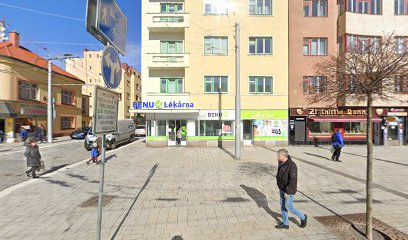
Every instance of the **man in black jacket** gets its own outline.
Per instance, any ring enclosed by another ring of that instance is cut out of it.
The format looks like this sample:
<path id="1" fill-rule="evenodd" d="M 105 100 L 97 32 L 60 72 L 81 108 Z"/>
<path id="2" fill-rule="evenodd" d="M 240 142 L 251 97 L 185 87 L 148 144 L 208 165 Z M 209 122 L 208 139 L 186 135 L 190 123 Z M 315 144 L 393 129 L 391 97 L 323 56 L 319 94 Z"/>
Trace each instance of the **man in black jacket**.
<path id="1" fill-rule="evenodd" d="M 294 196 L 297 191 L 297 167 L 295 163 L 291 159 L 287 150 L 286 149 L 282 149 L 278 151 L 278 164 L 279 162 L 278 172 L 276 178 L 278 187 L 280 191 L 280 202 L 282 214 L 282 223 L 278 224 L 275 228 L 282 229 L 289 229 L 288 212 L 289 210 L 294 214 L 300 218 L 302 228 L 306 227 L 307 223 L 307 216 L 301 212 L 293 206 Z"/>

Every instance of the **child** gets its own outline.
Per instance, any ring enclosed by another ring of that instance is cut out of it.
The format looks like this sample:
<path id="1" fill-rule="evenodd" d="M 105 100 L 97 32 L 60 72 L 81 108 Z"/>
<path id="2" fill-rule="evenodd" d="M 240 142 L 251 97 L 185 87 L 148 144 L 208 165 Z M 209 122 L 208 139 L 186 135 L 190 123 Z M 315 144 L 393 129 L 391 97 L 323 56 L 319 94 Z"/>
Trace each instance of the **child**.
<path id="1" fill-rule="evenodd" d="M 88 166 L 91 161 L 94 163 L 99 164 L 98 158 L 99 154 L 98 144 L 97 143 L 93 143 L 91 151 L 91 159 L 87 161 Z"/>
<path id="2" fill-rule="evenodd" d="M 36 178 L 36 169 L 40 166 L 41 154 L 40 154 L 38 146 L 35 140 L 33 139 L 29 139 L 27 142 L 27 144 L 26 149 L 24 154 L 27 159 L 27 167 L 30 168 L 26 173 L 27 177 L 31 177 Z"/>

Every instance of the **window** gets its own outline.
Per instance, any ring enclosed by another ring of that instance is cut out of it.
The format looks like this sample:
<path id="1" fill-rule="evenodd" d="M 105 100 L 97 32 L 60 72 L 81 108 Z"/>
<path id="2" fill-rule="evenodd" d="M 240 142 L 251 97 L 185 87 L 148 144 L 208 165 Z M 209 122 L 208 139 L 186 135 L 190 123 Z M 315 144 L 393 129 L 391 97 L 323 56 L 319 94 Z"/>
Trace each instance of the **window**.
<path id="1" fill-rule="evenodd" d="M 74 117 L 61 117 L 61 129 L 74 129 L 75 127 L 75 122 Z"/>
<path id="2" fill-rule="evenodd" d="M 73 92 L 62 90 L 61 93 L 61 102 L 62 104 L 73 105 L 75 104 L 74 97 L 74 96 Z"/>
<path id="3" fill-rule="evenodd" d="M 304 16 L 307 17 L 326 17 L 327 15 L 327 0 L 304 0 Z"/>
<path id="4" fill-rule="evenodd" d="M 304 44 L 303 51 L 305 56 L 320 56 L 327 55 L 327 45 L 328 39 L 326 38 L 304 38 Z"/>
<path id="5" fill-rule="evenodd" d="M 346 51 L 359 51 L 363 52 L 367 51 L 371 48 L 378 49 L 380 46 L 380 42 L 381 38 L 380 37 L 372 36 L 350 35 L 346 35 Z"/>
<path id="6" fill-rule="evenodd" d="M 304 76 L 303 79 L 303 93 L 306 94 L 311 94 L 322 93 L 326 92 L 326 86 L 327 78 L 322 76 Z"/>
<path id="7" fill-rule="evenodd" d="M 205 0 L 205 14 L 210 15 L 227 15 L 228 13 L 228 1 L 226 0 Z"/>
<path id="8" fill-rule="evenodd" d="M 131 96 L 128 92 L 127 94 L 127 100 L 130 100 L 131 98 Z"/>
<path id="9" fill-rule="evenodd" d="M 403 93 L 407 94 L 408 92 L 408 78 L 406 75 L 405 77 L 401 76 L 399 77 L 397 77 L 395 83 L 395 92 L 399 93 Z"/>
<path id="10" fill-rule="evenodd" d="M 205 93 L 210 93 L 208 94 L 215 93 L 227 93 L 228 91 L 228 77 L 226 76 L 206 76 L 204 77 L 205 87 Z"/>
<path id="11" fill-rule="evenodd" d="M 228 37 L 205 37 L 204 40 L 204 53 L 207 54 L 228 54 Z"/>
<path id="12" fill-rule="evenodd" d="M 136 90 L 139 90 L 139 84 L 136 84 Z"/>
<path id="13" fill-rule="evenodd" d="M 272 77 L 259 77 L 251 76 L 253 77 L 249 77 L 249 93 L 255 93 L 253 94 L 259 93 L 257 94 L 267 93 L 271 93 L 273 92 Z"/>
<path id="14" fill-rule="evenodd" d="M 165 54 L 177 54 L 184 53 L 184 49 L 183 42 L 181 41 L 161 41 L 161 48 L 160 53 Z"/>
<path id="15" fill-rule="evenodd" d="M 396 47 L 397 53 L 403 54 L 401 53 L 407 53 L 408 51 L 408 37 L 396 37 Z"/>
<path id="16" fill-rule="evenodd" d="M 272 0 L 249 0 L 249 15 L 272 15 Z"/>
<path id="17" fill-rule="evenodd" d="M 19 83 L 19 98 L 22 99 L 34 100 L 38 100 L 38 93 L 39 91 L 38 86 L 37 84 L 33 84 L 29 82 L 25 81 L 19 80 L 18 85 Z"/>
<path id="18" fill-rule="evenodd" d="M 372 14 L 381 15 L 382 13 L 382 0 L 347 0 L 347 11 L 349 12 L 367 14 Z"/>
<path id="19" fill-rule="evenodd" d="M 231 121 L 211 120 L 203 120 L 199 122 L 201 123 L 199 124 L 197 120 L 196 123 L 196 131 L 198 134 L 198 125 L 200 128 L 200 136 L 234 136 L 234 131 L 233 122 Z"/>
<path id="20" fill-rule="evenodd" d="M 272 54 L 272 49 L 273 41 L 271 37 L 250 37 L 249 40 L 249 53 L 252 54 Z"/>
<path id="21" fill-rule="evenodd" d="M 183 4 L 171 3 L 161 3 L 161 13 L 182 13 L 183 11 Z"/>
<path id="22" fill-rule="evenodd" d="M 408 15 L 408 0 L 395 0 L 395 15 Z"/>
<path id="23" fill-rule="evenodd" d="M 344 125 L 344 132 L 347 134 L 366 134 L 367 124 L 366 122 L 345 122 Z"/>
<path id="24" fill-rule="evenodd" d="M 130 80 L 127 80 L 127 87 L 130 87 L 131 83 Z"/>
<path id="25" fill-rule="evenodd" d="M 183 79 L 179 78 L 162 78 L 161 81 L 160 91 L 161 93 L 170 94 L 179 94 L 184 92 Z"/>

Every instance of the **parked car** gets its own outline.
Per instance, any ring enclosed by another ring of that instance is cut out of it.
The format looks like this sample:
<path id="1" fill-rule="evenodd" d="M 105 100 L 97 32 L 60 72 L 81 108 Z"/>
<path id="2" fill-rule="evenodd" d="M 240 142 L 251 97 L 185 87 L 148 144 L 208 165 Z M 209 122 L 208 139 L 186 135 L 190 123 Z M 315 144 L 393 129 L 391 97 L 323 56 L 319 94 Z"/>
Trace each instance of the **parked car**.
<path id="1" fill-rule="evenodd" d="M 109 149 L 114 149 L 120 144 L 127 142 L 129 142 L 129 143 L 133 141 L 135 137 L 135 125 L 133 120 L 119 120 L 117 126 L 118 124 L 118 131 L 115 133 L 110 134 L 106 135 L 106 141 L 108 150 Z M 100 141 L 99 136 L 93 135 L 92 130 L 93 129 L 90 129 L 85 139 L 84 146 L 88 151 L 90 151 L 94 142 L 101 144 L 101 139 Z"/>
<path id="2" fill-rule="evenodd" d="M 88 127 L 81 127 L 83 128 L 79 128 L 75 130 L 75 131 L 70 134 L 71 139 L 85 139 L 85 138 L 88 133 L 90 128 Z"/>
<path id="3" fill-rule="evenodd" d="M 138 125 L 136 128 L 135 133 L 136 137 L 142 136 L 146 136 L 146 126 L 144 125 Z"/>

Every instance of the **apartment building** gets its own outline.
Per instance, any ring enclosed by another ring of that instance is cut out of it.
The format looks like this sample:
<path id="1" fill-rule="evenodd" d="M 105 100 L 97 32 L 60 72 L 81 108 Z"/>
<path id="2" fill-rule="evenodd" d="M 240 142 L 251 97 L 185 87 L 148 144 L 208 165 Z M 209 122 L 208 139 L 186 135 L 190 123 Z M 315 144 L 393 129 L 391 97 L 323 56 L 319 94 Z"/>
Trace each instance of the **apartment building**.
<path id="1" fill-rule="evenodd" d="M 48 61 L 24 47 L 20 45 L 20 34 L 12 31 L 9 35 L 9 41 L 0 43 L 0 78 L 1 82 L 0 95 L 0 129 L 6 133 L 7 142 L 14 142 L 17 138 L 18 134 L 22 128 L 28 129 L 32 132 L 41 124 L 47 129 L 48 76 Z M 53 130 L 54 136 L 67 136 L 75 129 L 81 126 L 82 118 L 82 86 L 84 82 L 72 74 L 67 72 L 55 65 L 52 65 L 53 79 L 52 94 L 53 92 L 54 105 Z"/>
<path id="2" fill-rule="evenodd" d="M 288 143 L 288 1 L 266 0 L 180 0 L 170 1 L 142 0 L 142 70 L 144 74 L 142 96 L 143 102 L 137 102 L 131 112 L 145 114 L 148 127 L 147 144 L 157 146 L 170 146 L 176 144 L 176 134 L 179 129 L 182 133 L 181 146 L 203 146 L 221 144 L 232 144 L 235 137 L 235 94 L 236 90 L 235 59 L 235 35 L 234 24 L 240 22 L 241 92 L 242 105 L 241 118 L 242 140 L 244 144 L 276 145 Z"/>
<path id="3" fill-rule="evenodd" d="M 66 70 L 82 79 L 85 83 L 83 87 L 83 93 L 89 97 L 89 108 L 86 126 L 90 126 L 92 120 L 93 110 L 93 96 L 95 86 L 104 86 L 104 81 L 101 74 L 101 63 L 102 51 L 92 51 L 85 49 L 84 51 L 83 58 L 66 59 Z M 121 84 L 115 91 L 120 94 L 119 110 L 118 119 L 127 119 L 136 118 L 135 114 L 130 114 L 129 110 L 133 106 L 133 102 L 141 100 L 141 75 L 135 68 L 124 63 L 122 66 L 123 67 Z"/>
<path id="4" fill-rule="evenodd" d="M 328 102 L 312 105 L 306 101 L 306 97 L 312 94 L 317 94 L 325 92 L 325 76 L 316 76 L 312 66 L 320 61 L 324 61 L 327 56 L 361 46 L 369 42 L 379 41 L 386 34 L 393 34 L 400 46 L 408 46 L 408 0 L 343 0 L 339 1 L 321 0 L 294 0 L 289 2 L 289 23 L 290 29 L 289 40 L 290 116 L 290 143 L 308 143 L 330 141 L 331 132 L 338 129 L 344 134 L 346 142 L 366 142 L 366 124 L 367 110 L 364 102 L 354 102 L 347 99 L 337 102 Z M 376 101 L 374 118 L 375 144 L 398 145 L 407 143 L 407 125 L 408 105 L 401 105 L 401 102 L 408 102 L 408 79 L 396 81 L 395 98 L 387 101 Z"/>

